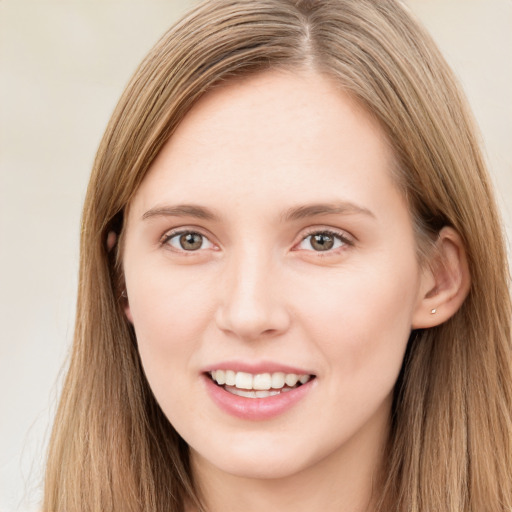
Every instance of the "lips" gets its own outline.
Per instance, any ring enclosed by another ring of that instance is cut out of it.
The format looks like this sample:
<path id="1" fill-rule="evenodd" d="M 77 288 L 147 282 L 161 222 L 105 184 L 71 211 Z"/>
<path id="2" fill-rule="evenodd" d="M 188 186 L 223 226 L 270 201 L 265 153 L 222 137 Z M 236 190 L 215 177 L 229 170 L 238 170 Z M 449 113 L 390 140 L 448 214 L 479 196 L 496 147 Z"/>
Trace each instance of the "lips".
<path id="1" fill-rule="evenodd" d="M 306 396 L 315 383 L 315 375 L 300 370 L 271 365 L 267 366 L 266 371 L 260 366 L 252 371 L 246 366 L 242 365 L 244 371 L 240 371 L 240 365 L 232 366 L 222 365 L 222 367 L 212 368 L 204 373 L 207 389 L 214 402 L 224 411 L 230 414 L 244 419 L 257 420 L 269 419 L 282 413 Z"/>

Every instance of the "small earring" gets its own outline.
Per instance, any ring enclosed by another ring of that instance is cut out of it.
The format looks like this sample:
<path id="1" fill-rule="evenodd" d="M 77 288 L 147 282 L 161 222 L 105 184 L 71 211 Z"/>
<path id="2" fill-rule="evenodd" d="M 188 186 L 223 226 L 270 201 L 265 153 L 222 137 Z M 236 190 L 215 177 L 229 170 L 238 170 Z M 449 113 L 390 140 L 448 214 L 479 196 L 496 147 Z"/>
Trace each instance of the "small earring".
<path id="1" fill-rule="evenodd" d="M 126 289 L 122 291 L 121 296 L 121 297 L 126 298 L 127 298 L 127 293 Z"/>
<path id="2" fill-rule="evenodd" d="M 436 314 L 437 310 L 436 308 L 435 308 L 431 310 L 431 314 Z"/>

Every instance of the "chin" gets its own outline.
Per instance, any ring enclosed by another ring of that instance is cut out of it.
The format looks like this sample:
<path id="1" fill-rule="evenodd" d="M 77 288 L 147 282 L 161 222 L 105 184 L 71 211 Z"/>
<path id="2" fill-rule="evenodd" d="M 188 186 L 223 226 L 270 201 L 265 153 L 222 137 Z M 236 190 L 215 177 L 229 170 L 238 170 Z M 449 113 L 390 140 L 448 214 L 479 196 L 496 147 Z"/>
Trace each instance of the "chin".
<path id="1" fill-rule="evenodd" d="M 270 458 L 268 457 L 255 457 L 251 459 L 240 460 L 236 457 L 219 461 L 210 461 L 219 470 L 223 472 L 239 478 L 263 480 L 276 480 L 290 477 L 300 472 L 308 464 L 302 463 L 296 460 L 281 460 L 274 457 Z"/>
<path id="2" fill-rule="evenodd" d="M 317 457 L 309 456 L 302 444 L 291 443 L 287 445 L 280 440 L 271 442 L 251 443 L 238 442 L 233 439 L 230 444 L 219 443 L 219 449 L 212 450 L 211 446 L 202 453 L 192 450 L 192 463 L 201 464 L 205 462 L 216 470 L 239 478 L 256 479 L 283 479 L 297 474 L 312 467 L 320 460 L 324 458 L 324 453 Z M 244 435 L 251 437 L 253 433 L 248 432 Z"/>

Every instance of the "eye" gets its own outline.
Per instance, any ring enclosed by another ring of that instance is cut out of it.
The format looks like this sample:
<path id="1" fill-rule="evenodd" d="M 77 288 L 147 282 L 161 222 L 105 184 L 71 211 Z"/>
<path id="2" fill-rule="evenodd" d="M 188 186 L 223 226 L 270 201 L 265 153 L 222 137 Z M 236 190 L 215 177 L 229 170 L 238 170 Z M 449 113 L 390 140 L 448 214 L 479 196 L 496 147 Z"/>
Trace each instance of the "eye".
<path id="1" fill-rule="evenodd" d="M 162 244 L 168 244 L 174 249 L 181 251 L 193 252 L 202 249 L 210 249 L 214 247 L 213 243 L 205 236 L 200 233 L 192 231 L 183 231 L 177 232 L 166 234 L 162 240 Z"/>
<path id="2" fill-rule="evenodd" d="M 346 245 L 352 245 L 352 242 L 346 237 L 339 233 L 335 233 L 331 231 L 320 231 L 311 233 L 307 236 L 299 243 L 298 248 L 305 250 L 311 250 L 317 252 L 325 252 L 337 249 Z"/>

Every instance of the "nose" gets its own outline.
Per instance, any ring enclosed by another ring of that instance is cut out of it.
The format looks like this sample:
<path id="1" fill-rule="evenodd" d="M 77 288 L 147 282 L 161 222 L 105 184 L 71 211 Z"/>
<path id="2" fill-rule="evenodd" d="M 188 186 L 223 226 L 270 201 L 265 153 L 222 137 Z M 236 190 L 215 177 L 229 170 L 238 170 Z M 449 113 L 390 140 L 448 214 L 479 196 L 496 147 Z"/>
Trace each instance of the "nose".
<path id="1" fill-rule="evenodd" d="M 236 258 L 226 265 L 219 302 L 215 316 L 217 327 L 221 330 L 244 340 L 253 340 L 278 336 L 286 331 L 290 324 L 290 315 L 285 303 L 286 294 L 277 268 L 269 259 L 254 254 Z"/>

